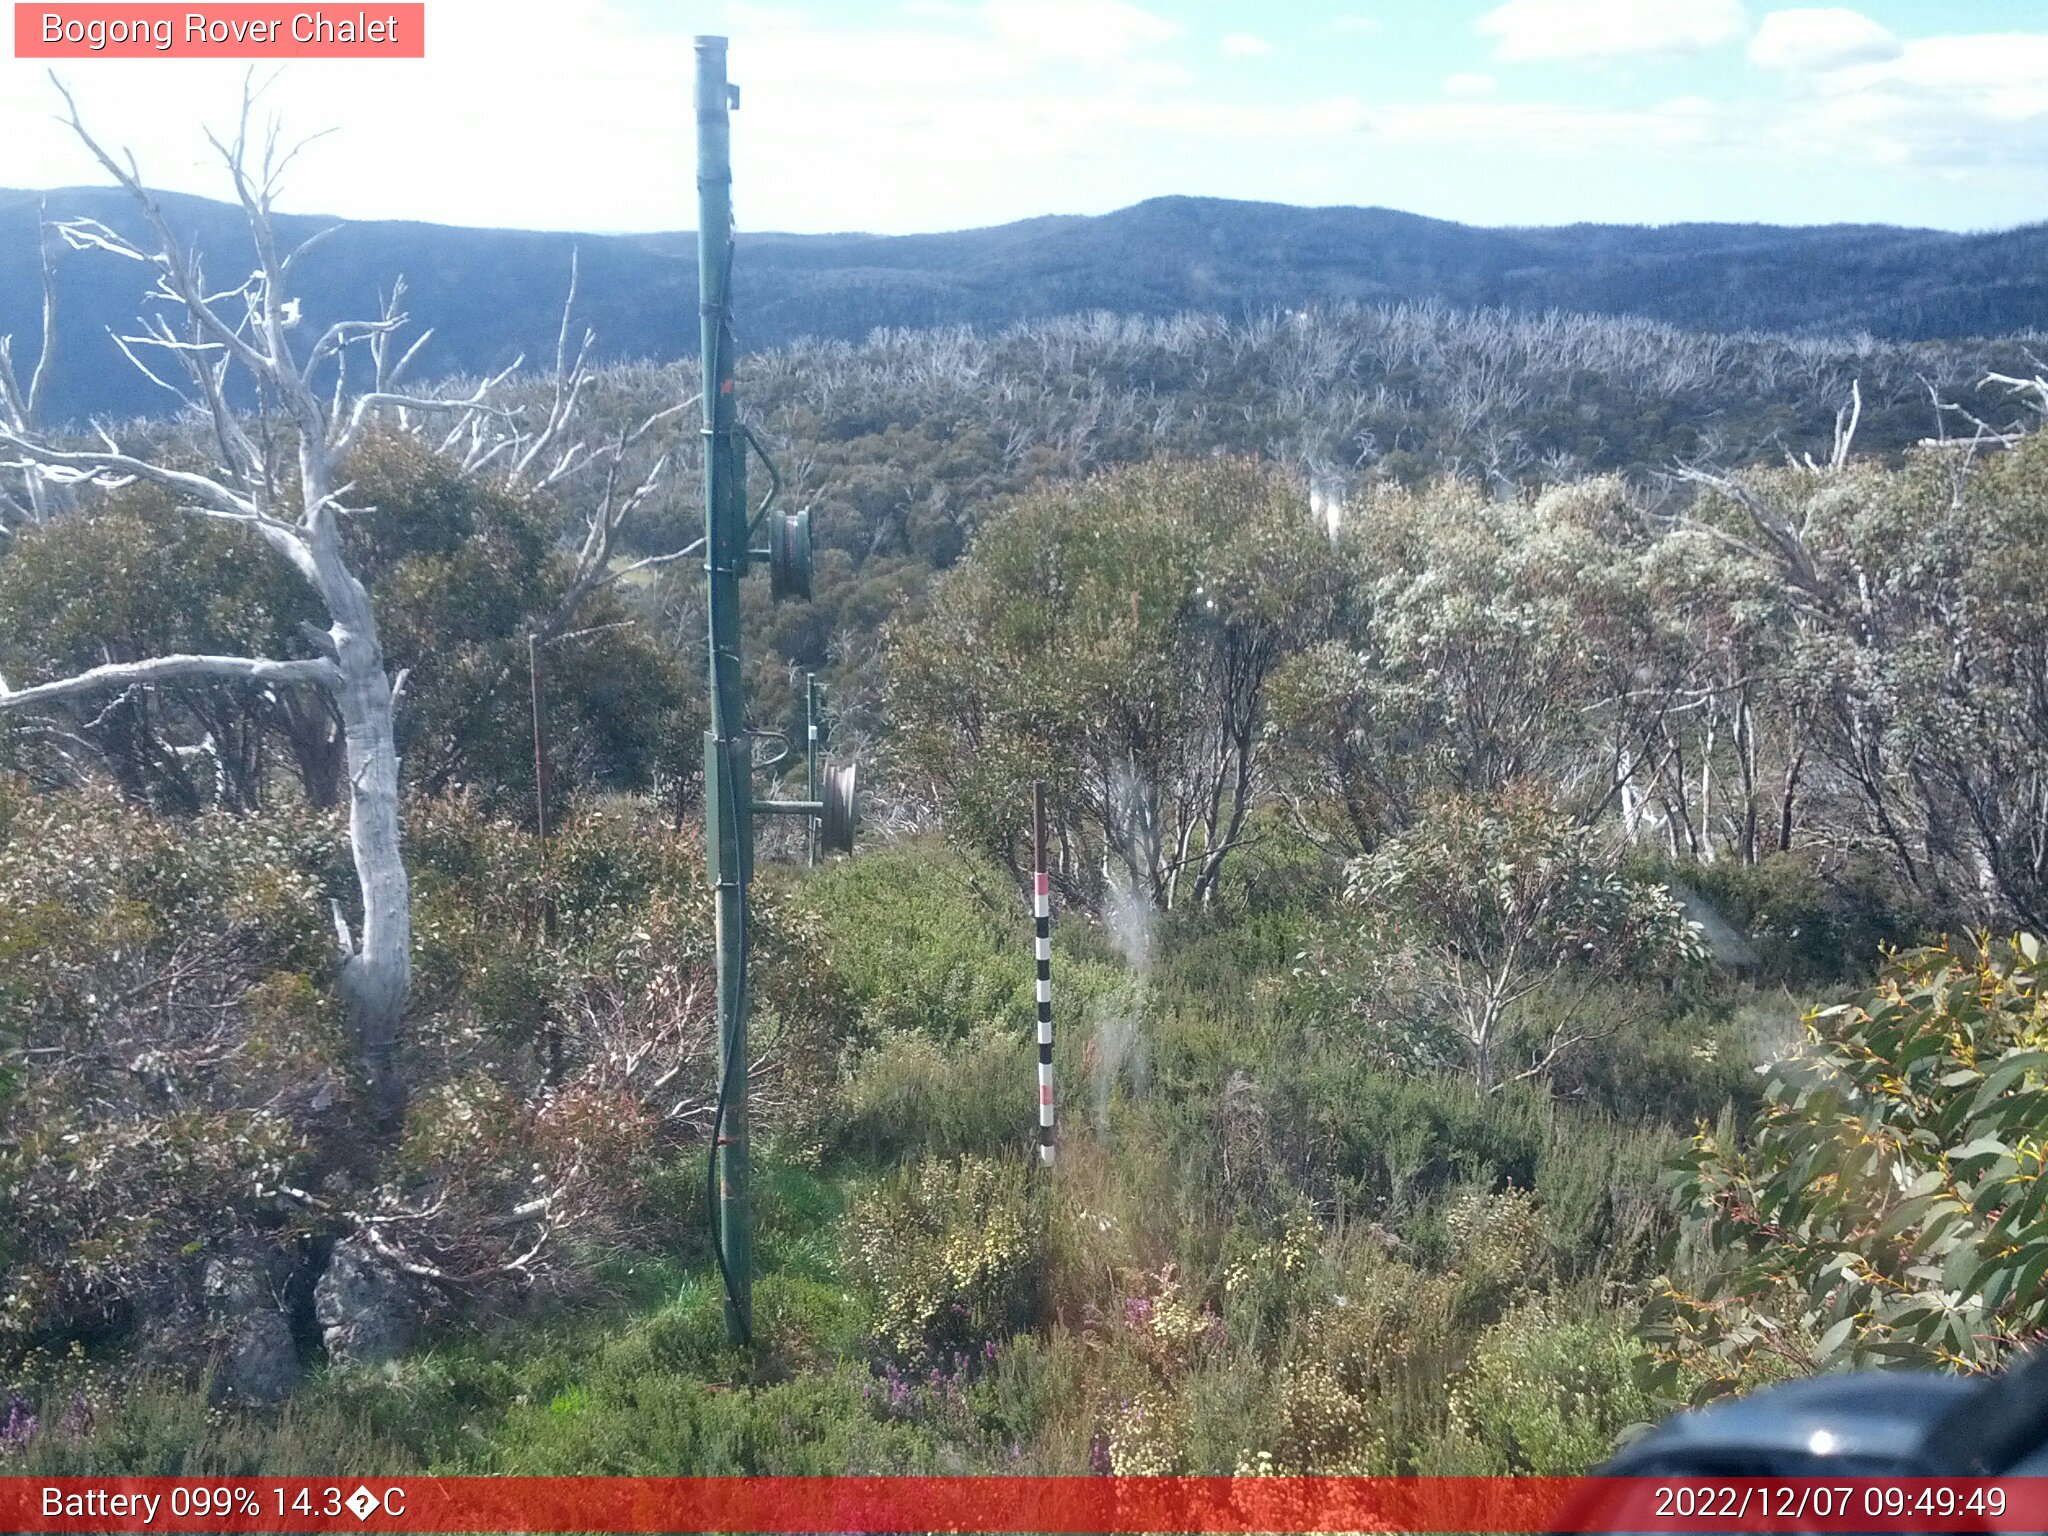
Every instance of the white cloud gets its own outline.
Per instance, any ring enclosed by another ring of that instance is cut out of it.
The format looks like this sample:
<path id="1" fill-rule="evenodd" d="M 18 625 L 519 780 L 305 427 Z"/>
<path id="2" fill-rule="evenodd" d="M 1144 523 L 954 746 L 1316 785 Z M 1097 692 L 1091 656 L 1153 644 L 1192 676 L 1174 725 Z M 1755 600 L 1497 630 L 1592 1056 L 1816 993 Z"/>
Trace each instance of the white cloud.
<path id="1" fill-rule="evenodd" d="M 1748 49 L 1750 61 L 1769 69 L 1818 72 L 1897 58 L 1903 50 L 1898 38 L 1881 25 L 1858 11 L 1840 7 L 1777 10 L 1763 17 Z"/>
<path id="2" fill-rule="evenodd" d="M 1712 146 L 1728 146 L 1729 119 L 1719 106 L 1698 97 L 1681 97 L 1642 109 L 1581 108 L 1544 103 L 1457 101 L 1393 108 L 1374 114 L 1367 128 L 1373 135 L 1397 142 L 1483 148 L 1513 145 L 1518 153 L 1564 157 L 1587 155 L 1656 158 L 1660 153 L 1680 149 L 1691 152 Z"/>
<path id="3" fill-rule="evenodd" d="M 1356 134 L 1372 126 L 1372 118 L 1362 103 L 1351 96 L 1280 106 L 1250 106 L 1191 99 L 1113 114 L 1113 127 L 1120 132 L 1163 132 L 1222 146 L 1238 146 L 1250 141 L 1319 141 Z"/>
<path id="4" fill-rule="evenodd" d="M 1738 39 L 1748 31 L 1748 17 L 1741 0 L 1508 0 L 1479 18 L 1476 30 L 1494 40 L 1496 57 L 1505 60 L 1614 58 L 1641 55 L 1672 55 L 1706 50 Z"/>
<path id="5" fill-rule="evenodd" d="M 1344 74 L 1310 75 L 1282 101 L 1234 85 L 1265 72 L 1220 65 L 1217 39 L 1161 0 L 889 0 L 884 6 L 795 8 L 777 0 L 705 0 L 689 13 L 636 0 L 586 0 L 569 26 L 559 0 L 436 0 L 428 60 L 293 62 L 272 92 L 295 135 L 337 126 L 293 167 L 284 205 L 296 211 L 536 228 L 681 229 L 693 222 L 687 94 L 693 29 L 729 31 L 733 77 L 746 93 L 733 133 L 741 218 L 747 229 L 948 229 L 1048 212 L 1098 212 L 1169 190 L 1322 202 L 1385 201 L 1468 217 L 1701 216 L 1779 211 L 1814 188 L 1814 216 L 2009 222 L 2048 209 L 2048 35 L 1947 36 L 1901 42 L 1891 54 L 1819 67 L 1828 52 L 1809 45 L 1781 88 L 1744 101 L 1689 98 L 1621 109 L 1588 104 L 1579 92 L 1526 101 L 1536 78 L 1427 72 L 1398 95 L 1351 96 Z M 111 145 L 134 145 L 153 184 L 215 196 L 227 191 L 199 130 L 224 127 L 245 70 L 237 61 L 104 61 L 63 64 L 88 119 Z M 1515 0 L 1492 11 L 1487 28 L 1504 57 L 1612 57 L 1728 42 L 1744 21 L 1733 0 L 1690 0 L 1678 18 L 1664 0 Z M 0 58 L 0 186 L 99 183 L 105 178 L 50 119 L 55 99 L 36 61 Z M 1383 45 L 1362 13 L 1321 35 L 1333 66 Z M 1788 22 L 1763 19 L 1785 50 Z M 548 103 L 547 112 L 507 111 L 519 101 Z M 478 148 L 477 123 L 492 123 L 489 148 Z M 1482 190 L 1444 192 L 1463 177 Z"/>
<path id="6" fill-rule="evenodd" d="M 285 66 L 270 94 L 294 136 L 335 128 L 295 163 L 281 201 L 289 211 L 511 227 L 605 230 L 687 229 L 694 223 L 688 102 L 693 30 L 730 33 L 730 69 L 744 96 L 733 130 L 741 218 L 749 228 L 931 229 L 1069 208 L 1066 184 L 1109 120 L 1181 87 L 1187 72 L 1171 51 L 1181 25 L 1127 0 L 913 0 L 875 16 L 811 19 L 778 4 L 732 0 L 685 15 L 675 7 L 581 0 L 572 23 L 558 0 L 434 0 L 428 58 L 403 61 L 303 60 Z M 89 60 L 59 66 L 93 129 L 110 145 L 134 147 L 153 186 L 217 197 L 229 192 L 201 130 L 226 128 L 247 65 L 239 60 Z M 38 61 L 0 57 L 0 186 L 100 184 L 105 176 L 52 119 L 57 102 Z M 487 152 L 477 141 L 478 123 L 492 124 Z M 517 102 L 548 103 L 548 111 L 507 110 Z M 931 181 L 903 167 L 935 167 Z"/>
<path id="7" fill-rule="evenodd" d="M 979 17 L 1004 42 L 1033 58 L 1072 58 L 1097 69 L 1180 35 L 1183 28 L 1177 23 L 1122 0 L 984 0 Z"/>
<path id="8" fill-rule="evenodd" d="M 961 5 L 953 19 L 924 26 L 878 23 L 836 8 L 808 14 L 771 6 L 750 7 L 734 32 L 735 76 L 746 86 L 746 110 L 735 126 L 735 175 L 750 189 L 743 211 L 752 228 L 905 230 L 960 227 L 1047 212 L 1101 212 L 1087 187 L 1115 179 L 1116 156 L 1103 147 L 1150 128 L 1146 115 L 1177 96 L 1190 74 L 1175 43 L 1186 35 L 1179 23 L 1126 0 L 982 0 Z M 746 44 L 746 73 L 738 70 L 742 38 Z"/>
<path id="9" fill-rule="evenodd" d="M 1986 119 L 2012 121 L 2048 114 L 2048 33 L 1939 36 L 1916 40 L 1904 46 L 1892 60 L 1846 69 L 1822 84 L 1824 88 L 1848 94 L 1881 93 L 1933 102 Z"/>
<path id="10" fill-rule="evenodd" d="M 1814 76 L 1814 98 L 1789 113 L 1779 130 L 1782 141 L 1845 159 L 1868 159 L 1887 166 L 1915 164 L 1953 170 L 2021 171 L 2039 188 L 2041 166 L 2048 161 L 2048 34 L 1979 34 L 1932 37 L 1905 42 L 1895 58 L 1847 66 Z"/>
<path id="11" fill-rule="evenodd" d="M 1269 56 L 1276 51 L 1273 44 L 1255 35 L 1240 32 L 1226 35 L 1220 41 L 1220 51 L 1224 56 L 1241 58 Z"/>

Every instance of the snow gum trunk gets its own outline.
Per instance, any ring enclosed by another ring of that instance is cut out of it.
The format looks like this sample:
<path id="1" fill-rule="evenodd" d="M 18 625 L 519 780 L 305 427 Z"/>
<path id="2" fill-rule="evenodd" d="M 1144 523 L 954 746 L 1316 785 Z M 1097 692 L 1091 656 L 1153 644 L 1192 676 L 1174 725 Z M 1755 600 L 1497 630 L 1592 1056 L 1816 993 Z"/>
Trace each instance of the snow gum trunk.
<path id="1" fill-rule="evenodd" d="M 342 721 L 349 802 L 350 841 L 361 906 L 360 927 L 343 958 L 342 983 L 360 1053 L 374 1123 L 381 1132 L 396 1131 L 404 1115 L 406 1088 L 399 1060 L 400 1030 L 410 982 L 410 886 L 402 856 L 394 691 L 386 671 L 373 609 L 366 590 L 341 559 L 330 515 L 317 522 L 311 552 L 332 623 L 330 632 L 340 679 L 334 698 Z"/>
<path id="2" fill-rule="evenodd" d="M 391 688 L 381 665 L 375 662 L 375 634 L 357 647 L 370 653 L 372 661 L 352 663 L 344 645 L 339 705 L 344 724 L 350 789 L 350 837 L 362 908 L 361 930 L 353 951 L 343 962 L 343 983 L 360 1049 L 374 1117 L 380 1129 L 395 1129 L 405 1110 L 405 1086 L 398 1062 L 399 1031 L 410 982 L 410 918 L 408 878 L 401 855 L 398 785 Z"/>

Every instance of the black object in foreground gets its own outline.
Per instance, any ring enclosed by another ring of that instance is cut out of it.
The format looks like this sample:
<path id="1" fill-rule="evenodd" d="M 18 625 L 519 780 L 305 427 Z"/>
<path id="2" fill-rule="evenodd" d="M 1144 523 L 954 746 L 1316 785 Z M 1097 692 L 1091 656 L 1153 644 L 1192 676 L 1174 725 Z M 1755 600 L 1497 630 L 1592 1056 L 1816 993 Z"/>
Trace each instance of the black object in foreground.
<path id="1" fill-rule="evenodd" d="M 1829 1375 L 1774 1386 L 1745 1398 L 1679 1414 L 1630 1445 L 1599 1469 L 1600 1475 L 1903 1476 L 2048 1475 L 2048 1352 L 2044 1350 L 1989 1378 L 1971 1378 L 1905 1371 Z"/>

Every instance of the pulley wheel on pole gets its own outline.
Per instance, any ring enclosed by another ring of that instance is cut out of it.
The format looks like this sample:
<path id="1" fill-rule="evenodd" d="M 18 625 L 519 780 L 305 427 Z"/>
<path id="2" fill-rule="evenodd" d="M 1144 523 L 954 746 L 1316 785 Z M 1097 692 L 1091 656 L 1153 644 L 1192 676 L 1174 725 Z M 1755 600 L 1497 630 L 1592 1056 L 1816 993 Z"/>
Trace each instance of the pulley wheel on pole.
<path id="1" fill-rule="evenodd" d="M 812 541 L 809 509 L 805 508 L 793 513 L 777 513 L 772 516 L 769 532 L 771 595 L 778 600 L 794 598 L 808 601 L 812 592 Z"/>
<path id="2" fill-rule="evenodd" d="M 856 793 L 857 764 L 850 763 L 843 765 L 828 765 L 822 770 L 820 785 L 819 833 L 822 846 L 826 851 L 851 853 L 858 826 L 858 811 Z"/>

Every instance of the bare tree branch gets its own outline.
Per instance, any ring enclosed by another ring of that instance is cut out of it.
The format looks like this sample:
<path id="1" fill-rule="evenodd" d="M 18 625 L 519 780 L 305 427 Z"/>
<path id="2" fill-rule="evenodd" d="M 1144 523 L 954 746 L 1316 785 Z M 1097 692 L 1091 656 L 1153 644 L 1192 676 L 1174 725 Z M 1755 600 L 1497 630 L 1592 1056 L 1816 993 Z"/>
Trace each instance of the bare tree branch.
<path id="1" fill-rule="evenodd" d="M 1817 601 L 1826 602 L 1829 596 L 1812 562 L 1812 558 L 1797 530 L 1758 496 L 1734 478 L 1691 467 L 1681 467 L 1677 472 L 1678 479 L 1710 490 L 1737 505 L 1768 542 L 1779 563 L 1796 586 Z M 1691 525 L 1705 528 L 1726 540 L 1732 537 L 1708 525 L 1695 522 Z"/>
<path id="2" fill-rule="evenodd" d="M 41 348 L 27 388 L 22 388 L 12 353 L 12 336 L 0 337 L 0 423 L 23 433 L 39 429 L 56 351 L 57 331 L 56 287 L 52 227 L 47 220 L 47 204 L 39 205 L 37 226 L 41 285 Z M 6 503 L 22 520 L 39 523 L 47 520 L 63 497 L 38 475 L 24 474 L 25 502 L 7 496 Z"/>
<path id="3" fill-rule="evenodd" d="M 150 685 L 193 679 L 216 681 L 249 681 L 281 685 L 314 685 L 332 688 L 340 679 L 334 664 L 324 660 L 276 660 L 209 655 L 173 655 L 136 662 L 106 664 L 57 681 L 14 689 L 0 677 L 0 709 L 23 707 L 112 687 Z"/>

